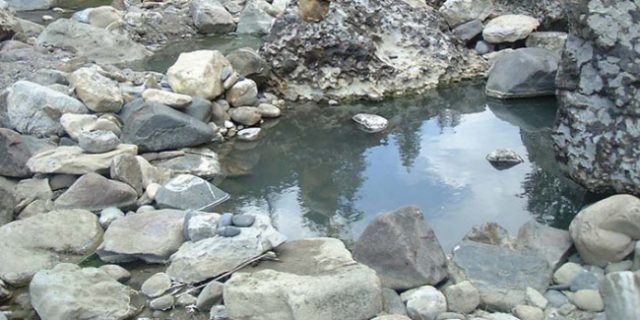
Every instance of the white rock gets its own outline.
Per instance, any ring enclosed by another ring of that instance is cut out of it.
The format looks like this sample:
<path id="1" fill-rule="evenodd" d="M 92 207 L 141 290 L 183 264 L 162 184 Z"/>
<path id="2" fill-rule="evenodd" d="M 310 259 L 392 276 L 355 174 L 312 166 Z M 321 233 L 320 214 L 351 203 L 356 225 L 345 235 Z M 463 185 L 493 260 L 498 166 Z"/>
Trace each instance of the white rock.
<path id="1" fill-rule="evenodd" d="M 148 102 L 155 102 L 159 103 L 178 109 L 183 109 L 187 107 L 192 101 L 192 97 L 188 95 L 180 94 L 168 91 L 156 89 L 146 89 L 142 94 L 143 99 Z"/>
<path id="2" fill-rule="evenodd" d="M 248 141 L 253 141 L 257 140 L 260 134 L 261 130 L 260 128 L 246 128 L 248 129 L 243 129 L 238 132 L 237 135 L 239 140 Z"/>
<path id="3" fill-rule="evenodd" d="M 575 293 L 572 299 L 573 303 L 580 309 L 587 311 L 594 312 L 601 312 L 604 308 L 604 304 L 602 299 L 598 291 L 589 289 L 584 289 L 576 292 Z"/>
<path id="4" fill-rule="evenodd" d="M 491 20 L 485 27 L 483 31 L 483 36 L 484 40 L 490 43 L 498 43 L 515 42 L 515 41 L 527 38 L 540 24 L 537 19 L 523 15 L 503 15 Z"/>
<path id="5" fill-rule="evenodd" d="M 376 133 L 385 130 L 388 124 L 388 120 L 380 116 L 372 114 L 366 114 L 363 113 L 354 115 L 351 120 L 355 121 L 359 128 L 364 131 L 370 133 Z"/>
<path id="6" fill-rule="evenodd" d="M 147 297 L 152 298 L 158 297 L 162 295 L 171 288 L 171 278 L 165 273 L 161 272 L 155 274 L 149 278 L 142 284 L 141 288 L 141 292 L 147 296 Z"/>
<path id="7" fill-rule="evenodd" d="M 117 83 L 99 73 L 97 68 L 82 68 L 77 70 L 69 75 L 69 82 L 75 89 L 78 96 L 86 105 L 89 109 L 95 112 L 118 112 L 122 107 L 124 103 L 124 99 Z"/>
<path id="8" fill-rule="evenodd" d="M 98 130 L 111 131 L 117 136 L 119 136 L 121 132 L 121 128 L 118 124 L 107 118 L 99 118 L 95 115 L 83 114 L 64 114 L 60 119 L 60 123 L 68 135 L 77 142 L 81 131 L 93 131 Z"/>
<path id="9" fill-rule="evenodd" d="M 573 279 L 579 274 L 585 271 L 581 265 L 571 262 L 567 262 L 555 271 L 553 275 L 553 279 L 556 284 L 566 285 L 570 285 Z"/>
<path id="10" fill-rule="evenodd" d="M 468 281 L 463 281 L 463 282 L 450 286 L 445 289 L 446 300 L 450 311 L 457 312 L 465 314 L 470 313 L 476 309 L 480 303 L 480 295 L 478 290 Z"/>
<path id="11" fill-rule="evenodd" d="M 408 313 L 411 319 L 426 320 L 435 320 L 439 314 L 447 311 L 447 302 L 445 296 L 435 288 L 431 286 L 425 286 L 407 291 L 401 294 L 401 298 L 406 304 Z"/>
<path id="12" fill-rule="evenodd" d="M 206 99 L 212 99 L 222 94 L 223 90 L 221 77 L 222 69 L 231 65 L 220 51 L 210 50 L 201 50 L 199 51 L 181 53 L 175 64 L 168 69 L 167 74 L 168 81 L 174 92 L 194 96 L 200 96 Z"/>

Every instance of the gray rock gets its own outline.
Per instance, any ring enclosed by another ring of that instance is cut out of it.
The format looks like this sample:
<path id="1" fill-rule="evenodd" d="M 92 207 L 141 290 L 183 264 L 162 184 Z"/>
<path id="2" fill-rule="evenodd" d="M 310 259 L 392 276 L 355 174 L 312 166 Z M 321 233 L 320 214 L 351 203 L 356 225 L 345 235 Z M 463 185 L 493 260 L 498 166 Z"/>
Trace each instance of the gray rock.
<path id="1" fill-rule="evenodd" d="M 541 292 L 545 291 L 551 279 L 551 270 L 545 259 L 533 252 L 523 251 L 525 252 L 515 251 L 506 248 L 469 241 L 462 241 L 454 250 L 450 265 L 450 273 L 456 283 L 468 280 L 479 290 L 482 303 L 489 308 L 508 311 L 516 305 L 524 304 L 526 287 L 531 287 Z"/>
<path id="2" fill-rule="evenodd" d="M 455 27 L 469 21 L 476 19 L 482 21 L 488 17 L 494 9 L 493 2 L 488 0 L 475 1 L 473 0 L 446 0 L 439 10 L 443 15 L 451 27 Z"/>
<path id="3" fill-rule="evenodd" d="M 56 84 L 69 85 L 68 78 L 68 73 L 59 70 L 53 69 L 39 69 L 33 74 L 28 77 L 28 80 L 35 83 L 45 86 Z"/>
<path id="4" fill-rule="evenodd" d="M 273 24 L 274 24 L 275 18 L 270 15 L 259 7 L 258 0 L 250 0 L 245 6 L 240 15 L 236 31 L 239 34 L 251 34 L 264 35 L 269 33 Z"/>
<path id="5" fill-rule="evenodd" d="M 561 307 L 569 302 L 568 298 L 565 295 L 558 291 L 554 290 L 548 290 L 544 295 L 544 296 L 547 300 L 549 303 L 549 305 L 557 308 Z"/>
<path id="6" fill-rule="evenodd" d="M 31 303 L 41 319 L 126 319 L 132 317 L 137 312 L 137 307 L 131 304 L 137 295 L 134 289 L 119 283 L 102 270 L 95 268 L 81 268 L 72 264 L 62 263 L 49 270 L 39 271 L 34 277 L 29 287 Z"/>
<path id="7" fill-rule="evenodd" d="M 466 318 L 464 314 L 462 314 L 451 312 L 446 312 L 439 314 L 436 320 L 465 320 Z"/>
<path id="8" fill-rule="evenodd" d="M 113 32 L 86 24 L 66 19 L 59 19 L 48 25 L 38 38 L 36 42 L 38 46 L 52 46 L 62 48 L 71 48 L 77 55 L 86 57 L 98 63 L 105 64 L 120 63 L 134 61 L 143 59 L 147 57 L 151 54 L 144 46 L 133 41 L 126 34 Z"/>
<path id="9" fill-rule="evenodd" d="M 601 312 L 604 308 L 604 304 L 602 298 L 597 290 L 587 289 L 583 289 L 576 292 L 575 293 L 572 299 L 572 301 L 579 309 L 592 312 Z"/>
<path id="10" fill-rule="evenodd" d="M 184 109 L 182 111 L 187 114 L 203 122 L 207 123 L 211 119 L 212 111 L 212 103 L 205 99 L 197 96 L 192 98 L 192 102 Z"/>
<path id="11" fill-rule="evenodd" d="M 96 211 L 111 207 L 128 207 L 134 204 L 137 198 L 137 194 L 135 190 L 128 185 L 120 182 L 108 179 L 96 173 L 89 173 L 80 177 L 68 190 L 55 200 L 55 207 L 61 209 L 71 209 L 76 208 Z"/>
<path id="12" fill-rule="evenodd" d="M 535 47 L 547 49 L 555 54 L 559 57 L 562 55 L 562 51 L 564 47 L 565 43 L 567 39 L 567 33 L 561 32 L 545 31 L 547 32 L 534 32 L 529 35 L 526 40 L 526 47 Z"/>
<path id="13" fill-rule="evenodd" d="M 248 126 L 252 126 L 260 122 L 262 116 L 258 108 L 254 107 L 236 107 L 238 108 L 233 108 L 229 110 L 229 114 L 232 120 L 240 124 Z"/>
<path id="14" fill-rule="evenodd" d="M 168 260 L 170 255 L 177 251 L 180 246 L 184 241 L 183 232 L 183 227 L 185 212 L 174 210 L 158 210 L 128 215 L 112 222 L 104 235 L 104 239 L 97 252 L 101 260 L 112 263 L 127 262 L 141 260 L 151 263 L 162 263 Z"/>
<path id="15" fill-rule="evenodd" d="M 53 149 L 54 145 L 46 141 L 31 136 L 23 135 L 9 129 L 0 128 L 0 175 L 9 177 L 24 178 L 32 176 L 33 174 L 26 165 L 29 158 L 42 151 Z"/>
<path id="16" fill-rule="evenodd" d="M 105 131 L 99 130 L 97 131 L 85 131 L 81 132 L 78 138 L 78 144 L 82 149 L 88 153 L 104 153 L 115 150 L 120 143 L 120 139 L 111 131 Z"/>
<path id="17" fill-rule="evenodd" d="M 229 318 L 228 314 L 224 305 L 218 305 L 212 307 L 209 314 L 209 319 L 212 320 L 229 320 L 232 318 Z"/>
<path id="18" fill-rule="evenodd" d="M 576 247 L 582 259 L 588 264 L 604 267 L 608 263 L 621 261 L 634 251 L 635 240 L 640 239 L 640 199 L 630 195 L 615 195 L 595 203 L 581 210 L 570 224 L 569 231 Z"/>
<path id="19" fill-rule="evenodd" d="M 1 226 L 10 222 L 14 219 L 14 209 L 16 206 L 18 201 L 15 199 L 14 194 L 15 183 L 13 181 L 0 177 L 0 199 L 3 199 L 0 202 L 0 226 Z"/>
<path id="20" fill-rule="evenodd" d="M 153 103 L 145 103 L 126 117 L 122 133 L 122 140 L 126 143 L 137 144 L 141 151 L 159 151 L 200 145 L 211 141 L 214 137 L 214 133 L 210 126 L 192 117 L 164 105 Z"/>
<path id="21" fill-rule="evenodd" d="M 636 306 L 640 305 L 640 273 L 634 273 L 627 271 L 626 272 L 612 273 L 607 275 L 605 279 L 601 284 L 601 291 L 604 304 L 605 313 L 607 319 L 640 319 L 640 309 Z"/>
<path id="22" fill-rule="evenodd" d="M 124 213 L 119 209 L 115 207 L 110 207 L 102 210 L 101 209 L 99 220 L 100 225 L 105 229 L 107 229 L 110 224 L 114 221 L 120 218 L 124 217 Z"/>
<path id="23" fill-rule="evenodd" d="M 216 232 L 217 235 L 224 237 L 234 237 L 240 234 L 242 230 L 238 228 L 233 226 L 225 226 L 223 227 L 219 227 Z"/>
<path id="24" fill-rule="evenodd" d="M 376 133 L 385 130 L 388 125 L 388 120 L 378 115 L 361 113 L 353 116 L 352 119 L 361 130 L 370 133 Z"/>
<path id="25" fill-rule="evenodd" d="M 80 101 L 51 89 L 28 81 L 18 81 L 8 88 L 7 103 L 7 119 L 12 128 L 21 133 L 35 135 L 41 137 L 55 135 L 61 135 L 65 132 L 59 122 L 61 115 L 68 113 L 72 113 L 83 114 L 89 111 Z"/>
<path id="26" fill-rule="evenodd" d="M 229 199 L 229 195 L 205 180 L 196 176 L 183 174 L 172 179 L 159 190 L 156 195 L 156 202 L 160 208 L 173 208 L 186 210 L 189 209 L 194 210 L 209 211 L 221 203 Z"/>
<path id="27" fill-rule="evenodd" d="M 354 250 L 354 259 L 376 270 L 384 286 L 389 288 L 403 290 L 427 284 L 435 285 L 447 277 L 446 257 L 433 231 L 424 219 L 422 212 L 417 207 L 406 207 L 382 214 L 370 223 L 357 241 Z"/>
<path id="28" fill-rule="evenodd" d="M 198 51 L 181 53 L 176 63 L 169 68 L 167 72 L 167 79 L 174 92 L 194 96 L 199 96 L 210 100 L 215 98 L 223 93 L 222 81 L 220 78 L 223 68 L 230 66 L 229 61 L 225 58 L 223 54 L 215 50 L 202 50 Z"/>
<path id="29" fill-rule="evenodd" d="M 527 38 L 540 24 L 538 20 L 532 17 L 521 15 L 504 15 L 494 18 L 487 23 L 482 33 L 484 40 L 490 43 L 498 43 L 515 42 L 515 41 Z"/>
<path id="30" fill-rule="evenodd" d="M 38 200 L 50 200 L 53 198 L 53 194 L 48 182 L 47 179 L 35 178 L 30 179 L 25 179 L 18 182 L 13 191 L 13 196 L 17 203 L 15 207 L 16 213 L 21 211 L 30 204 Z"/>
<path id="31" fill-rule="evenodd" d="M 168 294 L 154 299 L 149 302 L 149 307 L 153 310 L 157 310 L 164 311 L 173 308 L 173 307 L 175 303 L 175 298 L 170 294 Z"/>
<path id="32" fill-rule="evenodd" d="M 407 314 L 406 308 L 399 295 L 395 290 L 387 288 L 382 288 L 383 304 L 383 311 L 388 314 L 397 315 L 402 315 L 406 316 Z"/>
<path id="33" fill-rule="evenodd" d="M 255 216 L 247 214 L 237 214 L 239 215 L 234 215 L 232 218 L 232 222 L 234 226 L 241 227 L 250 227 L 254 224 L 255 220 Z"/>
<path id="34" fill-rule="evenodd" d="M 524 98 L 551 95 L 555 94 L 555 78 L 558 66 L 558 57 L 550 51 L 540 48 L 521 48 L 502 55 L 497 59 L 489 74 L 486 89 L 486 94 L 490 96 L 503 99 L 506 98 Z M 513 71 L 518 69 L 518 73 Z"/>
<path id="35" fill-rule="evenodd" d="M 11 8 L 17 11 L 45 10 L 50 8 L 56 2 L 53 0 L 4 0 Z"/>
<path id="36" fill-rule="evenodd" d="M 520 155 L 514 151 L 510 149 L 496 149 L 490 153 L 486 156 L 486 160 L 490 162 L 496 169 L 503 170 L 507 169 L 524 162 Z"/>
<path id="37" fill-rule="evenodd" d="M 425 286 L 407 291 L 401 294 L 401 298 L 406 304 L 409 317 L 413 319 L 424 320 L 436 320 L 438 315 L 447 311 L 447 302 L 445 296 L 435 288 L 431 286 Z"/>
<path id="38" fill-rule="evenodd" d="M 21 286 L 26 285 L 34 274 L 41 270 L 52 268 L 61 261 L 72 262 L 80 262 L 87 255 L 91 254 L 99 244 L 102 238 L 102 230 L 95 215 L 87 210 L 65 210 L 61 211 L 53 211 L 10 223 L 0 227 L 0 258 L 3 262 L 0 266 L 0 279 L 14 286 Z"/>
<path id="39" fill-rule="evenodd" d="M 444 291 L 448 306 L 448 310 L 466 314 L 470 313 L 476 309 L 480 303 L 480 295 L 478 290 L 468 281 L 464 281 L 448 287 Z"/>
<path id="40" fill-rule="evenodd" d="M 196 0 L 191 2 L 191 15 L 198 32 L 205 34 L 224 34 L 235 31 L 235 25 L 233 17 L 224 7 L 220 2 L 212 0 Z"/>
<path id="41" fill-rule="evenodd" d="M 484 55 L 494 51 L 495 49 L 494 45 L 482 40 L 481 40 L 476 43 L 474 50 L 480 55 Z"/>
<path id="42" fill-rule="evenodd" d="M 258 94 L 256 83 L 250 79 L 245 79 L 237 82 L 225 93 L 225 98 L 232 106 L 237 107 L 252 106 L 257 105 L 258 101 L 257 93 Z"/>
<path id="43" fill-rule="evenodd" d="M 473 39 L 477 36 L 482 33 L 483 25 L 481 20 L 475 19 L 458 26 L 452 30 L 453 34 L 460 39 L 465 42 L 467 42 Z"/>
<path id="44" fill-rule="evenodd" d="M 630 270 L 635 271 L 636 271 L 640 270 L 640 241 L 636 241 L 635 246 L 633 261 L 632 269 Z"/>
<path id="45" fill-rule="evenodd" d="M 34 156 L 27 161 L 27 166 L 33 173 L 45 173 L 49 174 L 53 173 L 79 175 L 94 172 L 99 172 L 108 170 L 114 158 L 119 155 L 128 154 L 135 155 L 139 149 L 134 145 L 120 144 L 117 149 L 110 152 L 99 154 L 85 154 L 81 148 L 76 146 L 63 146 L 42 152 Z"/>
<path id="46" fill-rule="evenodd" d="M 143 178 L 142 169 L 135 155 L 128 154 L 127 154 L 117 156 L 114 158 L 110 168 L 110 177 L 115 180 L 123 182 L 134 188 L 139 196 L 142 195 L 144 186 L 143 183 Z"/>
<path id="47" fill-rule="evenodd" d="M 223 296 L 224 284 L 220 282 L 216 281 L 211 281 L 204 287 L 198 296 L 197 299 L 196 305 L 200 311 L 206 311 L 210 310 L 213 305 L 220 304 L 222 301 Z"/>
<path id="48" fill-rule="evenodd" d="M 176 253 L 171 256 L 171 262 L 167 270 L 168 274 L 177 281 L 187 283 L 196 283 L 216 276 L 233 269 L 247 260 L 257 256 L 278 246 L 284 242 L 286 238 L 272 227 L 268 216 L 256 214 L 256 220 L 253 226 L 249 228 L 244 228 L 238 236 L 231 238 L 217 236 L 196 242 L 185 242 Z"/>
<path id="49" fill-rule="evenodd" d="M 316 238 L 287 242 L 278 248 L 278 256 L 282 262 L 263 262 L 255 268 L 246 268 L 236 273 L 225 283 L 224 298 L 226 309 L 231 319 L 246 319 L 258 314 L 265 320 L 298 319 L 312 320 L 329 319 L 369 319 L 382 312 L 382 297 L 380 283 L 374 271 L 363 265 L 355 262 L 340 240 L 328 238 Z"/>
<path id="50" fill-rule="evenodd" d="M 86 23 L 96 27 L 102 28 L 106 28 L 113 23 L 123 18 L 123 13 L 111 6 L 104 5 L 106 6 L 102 6 L 90 8 L 77 12 L 72 16 L 72 19 L 76 20 L 77 14 L 82 16 L 81 20 L 77 20 L 80 22 Z"/>
<path id="51" fill-rule="evenodd" d="M 124 268 L 118 265 L 111 264 L 107 264 L 99 267 L 99 269 L 115 280 L 121 283 L 124 283 L 130 280 L 131 276 L 131 273 Z"/>
<path id="52" fill-rule="evenodd" d="M 77 70 L 69 75 L 69 82 L 75 89 L 76 94 L 86 105 L 91 110 L 99 113 L 110 112 L 119 112 L 125 102 L 117 83 L 103 75 L 99 72 L 98 67 L 84 68 Z"/>
<path id="53" fill-rule="evenodd" d="M 535 251 L 544 257 L 553 269 L 557 268 L 562 261 L 565 261 L 573 245 L 570 235 L 567 231 L 547 226 L 534 221 L 531 221 L 524 224 L 519 230 L 516 242 L 516 248 L 523 250 L 530 250 Z"/>
<path id="54" fill-rule="evenodd" d="M 185 307 L 195 305 L 197 301 L 196 297 L 190 294 L 179 294 L 176 298 L 175 306 L 180 307 Z"/>
<path id="55" fill-rule="evenodd" d="M 219 220 L 218 225 L 219 227 L 230 226 L 233 224 L 233 214 L 231 213 L 223 213 Z"/>
<path id="56" fill-rule="evenodd" d="M 585 289 L 598 290 L 599 286 L 598 284 L 599 280 L 597 276 L 594 274 L 585 270 L 576 275 L 571 281 L 570 286 L 570 290 L 574 292 Z"/>
<path id="57" fill-rule="evenodd" d="M 233 70 L 237 72 L 241 76 L 243 76 L 252 80 L 259 86 L 265 84 L 268 79 L 270 72 L 270 66 L 255 50 L 249 47 L 245 47 L 234 50 L 227 54 L 227 58 L 233 67 Z"/>
<path id="58" fill-rule="evenodd" d="M 185 240 L 194 242 L 215 236 L 220 215 L 216 213 L 211 213 L 196 211 L 188 211 L 187 215 L 185 216 L 184 233 Z"/>
<path id="59" fill-rule="evenodd" d="M 238 130 L 237 136 L 239 140 L 246 141 L 254 141 L 258 140 L 261 130 L 260 128 L 246 128 L 248 129 L 243 129 L 239 131 Z"/>
<path id="60" fill-rule="evenodd" d="M 172 284 L 171 279 L 166 273 L 161 272 L 153 275 L 146 280 L 142 284 L 141 288 L 141 292 L 150 298 L 160 297 L 170 289 Z"/>

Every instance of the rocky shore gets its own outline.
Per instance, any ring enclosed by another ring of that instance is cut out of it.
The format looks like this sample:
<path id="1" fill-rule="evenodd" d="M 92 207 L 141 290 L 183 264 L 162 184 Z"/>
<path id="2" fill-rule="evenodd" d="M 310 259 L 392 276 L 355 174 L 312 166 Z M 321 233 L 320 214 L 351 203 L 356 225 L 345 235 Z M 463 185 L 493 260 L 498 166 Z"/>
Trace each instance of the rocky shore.
<path id="1" fill-rule="evenodd" d="M 475 227 L 449 252 L 445 252 L 418 207 L 406 207 L 377 215 L 351 248 L 333 237 L 289 240 L 274 227 L 267 212 L 244 214 L 219 212 L 218 208 L 230 195 L 215 185 L 235 172 L 213 146 L 256 141 L 295 101 L 308 100 L 335 106 L 349 99 L 376 99 L 426 90 L 466 79 L 487 77 L 486 94 L 499 100 L 558 95 L 560 105 L 554 142 L 570 176 L 593 191 L 639 194 L 637 74 L 638 3 L 603 0 L 574 0 L 567 9 L 559 1 L 477 0 L 422 1 L 418 0 L 273 0 L 178 0 L 156 1 L 123 0 L 70 13 L 56 7 L 59 3 L 47 0 L 0 0 L 0 319 L 271 319 L 484 320 L 639 319 L 640 291 L 640 199 L 628 194 L 613 195 L 578 211 L 567 232 L 532 221 L 522 226 L 515 238 L 494 222 Z M 180 53 L 164 73 L 132 69 L 128 63 L 148 59 L 168 44 L 181 39 L 246 33 L 265 37 L 259 50 L 242 47 L 224 52 L 207 48 Z M 356 114 L 353 119 L 362 130 L 372 134 L 386 130 L 389 121 L 373 114 Z M 505 170 L 524 161 L 514 151 L 500 148 L 486 157 L 497 168 Z M 69 15 L 58 18 L 44 14 L 42 24 L 20 18 L 20 12 L 39 9 Z"/>

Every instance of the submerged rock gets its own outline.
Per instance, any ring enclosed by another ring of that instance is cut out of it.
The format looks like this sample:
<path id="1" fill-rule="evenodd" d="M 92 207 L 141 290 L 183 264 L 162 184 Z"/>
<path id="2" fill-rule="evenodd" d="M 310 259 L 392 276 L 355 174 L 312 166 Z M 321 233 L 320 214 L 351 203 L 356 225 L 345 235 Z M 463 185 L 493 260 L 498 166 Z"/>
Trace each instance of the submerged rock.
<path id="1" fill-rule="evenodd" d="M 209 179 L 221 178 L 225 176 L 224 170 L 222 169 L 219 157 L 215 152 L 207 148 L 185 148 L 180 150 L 183 154 L 167 159 L 152 160 L 152 164 L 162 170 L 170 171 L 173 176 L 181 174 L 185 174 L 194 175 L 202 178 Z"/>
<path id="2" fill-rule="evenodd" d="M 360 130 L 370 133 L 375 133 L 383 131 L 387 128 L 388 120 L 380 116 L 372 114 L 367 114 L 361 113 L 353 116 L 352 119 L 357 125 Z"/>
<path id="3" fill-rule="evenodd" d="M 506 98 L 525 98 L 551 95 L 555 95 L 555 79 L 558 66 L 558 57 L 550 51 L 542 48 L 522 48 L 500 55 L 490 72 L 486 87 L 486 93 L 488 96 L 505 99 Z"/>
<path id="4" fill-rule="evenodd" d="M 496 168 L 500 170 L 507 169 L 524 162 L 521 156 L 514 151 L 510 149 L 498 149 L 493 151 L 486 156 L 487 161 L 488 161 Z"/>
<path id="5" fill-rule="evenodd" d="M 288 242 L 278 248 L 278 256 L 282 262 L 263 262 L 255 268 L 248 267 L 234 274 L 225 284 L 223 297 L 229 317 L 233 319 L 245 319 L 257 317 L 267 320 L 297 319 L 314 320 L 337 319 L 369 319 L 382 312 L 382 298 L 380 282 L 374 270 L 355 262 L 340 240 L 328 238 L 316 238 Z"/>

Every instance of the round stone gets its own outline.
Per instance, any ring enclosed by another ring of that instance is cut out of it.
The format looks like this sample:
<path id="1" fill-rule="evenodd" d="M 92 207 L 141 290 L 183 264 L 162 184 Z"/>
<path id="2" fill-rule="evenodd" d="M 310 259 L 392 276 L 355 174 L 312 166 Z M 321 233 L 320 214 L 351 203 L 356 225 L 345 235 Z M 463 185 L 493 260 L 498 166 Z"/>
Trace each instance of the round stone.
<path id="1" fill-rule="evenodd" d="M 217 234 L 223 237 L 233 237 L 238 235 L 241 231 L 239 228 L 231 226 L 227 226 L 219 228 L 218 227 Z"/>
<path id="2" fill-rule="evenodd" d="M 252 226 L 255 221 L 255 216 L 244 214 L 240 214 L 238 215 L 234 215 L 232 221 L 234 226 L 241 227 L 248 227 Z"/>
<path id="3" fill-rule="evenodd" d="M 218 226 L 219 228 L 227 226 L 231 226 L 233 222 L 233 216 L 235 216 L 231 213 L 223 213 L 219 220 L 218 221 Z"/>

